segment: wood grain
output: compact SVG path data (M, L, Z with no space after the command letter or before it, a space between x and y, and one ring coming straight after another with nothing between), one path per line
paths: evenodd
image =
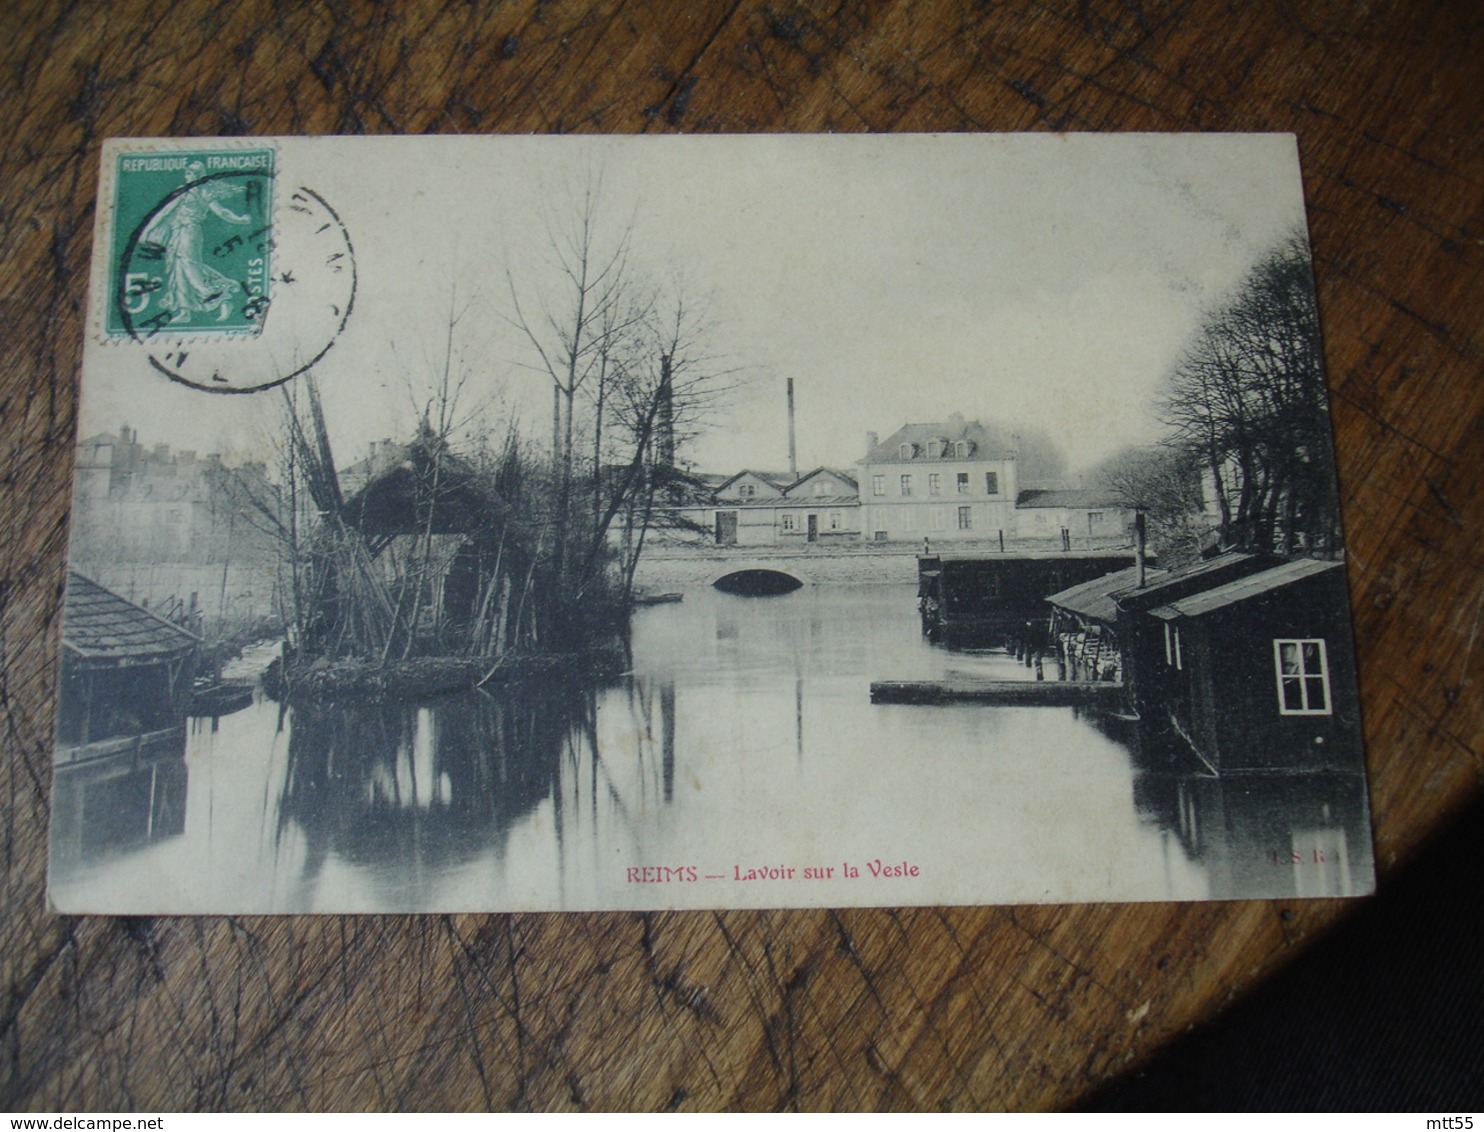
M1053 0L1034 6L870 0L836 4L546 2L501 4L14 3L1 16L0 311L5 339L0 358L0 624L4 881L0 925L0 1107L42 1110L248 1108L1036 1108L1066 1105L1250 987L1346 912L1345 902L659 914L78 920L46 912L44 853L66 507L98 141L107 136L309 133L1023 130L1280 130L1297 132L1305 167L1348 532L1379 862L1384 876L1482 787L1480 649L1484 639L1484 384L1481 380L1481 32L1468 4L1396 2L1232 5Z

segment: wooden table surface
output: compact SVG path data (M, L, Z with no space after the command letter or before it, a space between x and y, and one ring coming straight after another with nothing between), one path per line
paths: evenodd
M0 1109L391 1108L1040 1108L1067 1105L1242 993L1355 907L1344 901L722 913L96 920L47 914L43 876L60 593L98 143L107 136L328 133L1148 130L1295 131L1302 153L1336 426L1381 882L1442 822L1480 792L1484 594L1484 384L1480 380L1483 35L1468 3L1165 4L1135 0L1053 0L1027 5L860 0L848 4L575 2L410 4L8 3L0 16L4 352L0 352L0 655L3 659Z

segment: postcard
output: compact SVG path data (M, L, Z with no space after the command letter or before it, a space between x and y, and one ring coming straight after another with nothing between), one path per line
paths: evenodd
M50 900L68 913L300 913L883 906L1341 896L1371 891L1372 857L1357 686L1324 373L1295 139L1286 135L253 138L109 141L102 149L61 648L50 854Z

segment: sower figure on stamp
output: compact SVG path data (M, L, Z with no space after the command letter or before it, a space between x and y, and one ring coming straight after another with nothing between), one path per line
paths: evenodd
M187 321L195 311L218 311L218 322L228 318L227 298L240 289L239 284L204 261L202 257L202 225L208 210L230 223L244 225L252 223L252 217L232 212L221 201L244 191L243 184L223 179L213 179L185 190L159 212L142 236L142 243L162 247L165 265L164 307L172 313L170 322ZM190 162L184 174L188 186L196 181L205 170L201 162Z

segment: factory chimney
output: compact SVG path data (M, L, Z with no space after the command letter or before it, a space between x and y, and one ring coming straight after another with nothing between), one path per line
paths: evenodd
M664 469L674 469L676 455L672 359L670 355L662 355L657 426L658 435L657 454L657 464Z
M788 378L786 383L787 389L788 439L789 468L791 479L796 480L798 475L796 451L795 416L794 383L793 378Z
M1146 532L1145 515L1143 510L1136 510L1134 518L1134 527L1136 582L1136 588L1143 588L1147 585L1146 574Z

